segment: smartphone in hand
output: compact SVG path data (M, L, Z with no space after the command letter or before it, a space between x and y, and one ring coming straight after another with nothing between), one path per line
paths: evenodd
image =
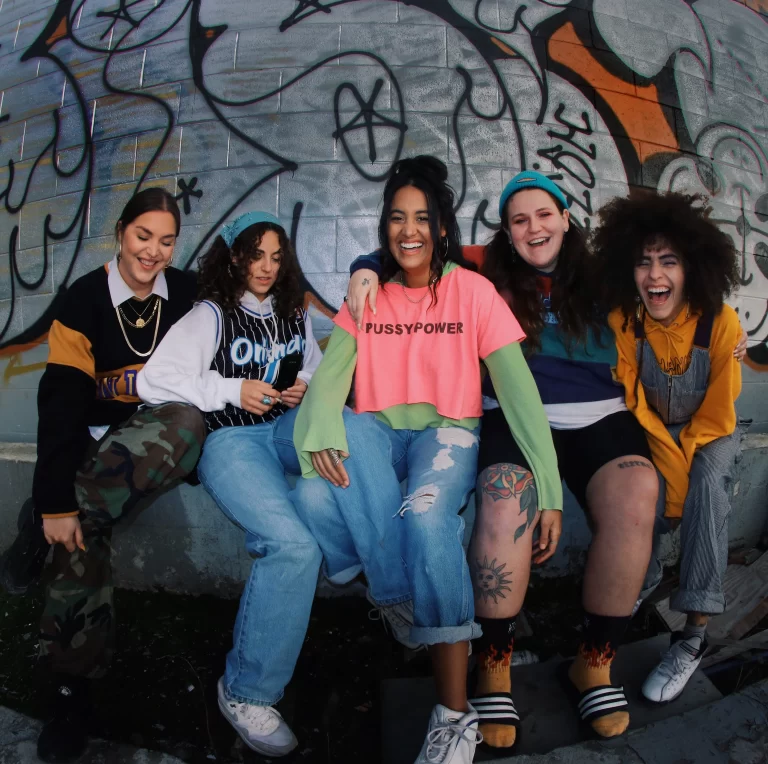
M304 353L292 353L284 357L280 362L277 378L272 385L275 389L281 392L291 387L295 384L298 373L301 369L303 364Z

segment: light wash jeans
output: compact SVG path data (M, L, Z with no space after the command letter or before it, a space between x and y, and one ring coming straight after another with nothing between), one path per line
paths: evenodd
M321 478L300 479L294 492L297 509L320 543L330 576L354 569L355 563L362 562L373 597L380 605L414 599L414 625L409 638L421 644L454 643L478 637L482 632L474 622L473 590L463 547L464 520L458 514L473 489L476 476L479 428L473 431L457 428L429 428L423 431L393 430L368 414L356 415L346 411L344 418L350 454L345 464L350 480L349 489L337 488ZM402 496L399 483L407 478L406 497Z
M272 705L280 699L291 677L305 637L322 557L318 544L299 517L289 496L291 490L284 474L300 474L300 469L293 443L293 430L297 409L291 409L275 421L256 425L225 427L208 434L198 470L201 482L225 514L246 532L246 550L255 558L241 598L234 629L234 644L226 658L224 684L227 695L234 700L262 706Z

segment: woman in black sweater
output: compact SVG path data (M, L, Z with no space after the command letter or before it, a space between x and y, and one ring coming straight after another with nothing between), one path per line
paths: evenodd
M115 228L118 249L113 261L79 278L66 290L48 335L49 359L38 389L38 452L31 500L23 505L19 536L5 555L0 573L5 589L21 594L39 576L50 544L55 546L39 636L40 661L53 682L50 715L38 740L38 756L44 761L62 761L78 757L86 745L85 726L89 703L89 680L103 675L109 661L114 626L110 558L111 528L142 499L194 469L206 434L202 414L194 407L176 403L152 408L140 407L135 378L165 333L191 308L195 295L194 278L170 266L181 220L175 198L162 188L149 188L135 195L124 208Z

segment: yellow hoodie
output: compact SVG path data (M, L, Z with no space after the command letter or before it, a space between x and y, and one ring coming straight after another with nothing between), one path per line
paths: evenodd
M741 390L741 365L732 355L742 333L738 315L730 306L724 305L720 314L715 316L709 350L711 370L708 387L703 402L680 433L680 447L675 442L657 413L647 404L642 384L638 385L635 397L635 383L638 371L633 319L629 321L626 331L621 329L625 318L619 309L611 312L608 321L615 334L618 353L617 378L625 387L626 405L635 415L646 431L654 462L666 481L666 517L681 517L688 488L689 474L696 449L734 432L737 421L735 402ZM646 337L662 370L671 375L679 375L686 371L690 363L698 314L690 315L686 305L670 326L666 327L646 316L644 326Z

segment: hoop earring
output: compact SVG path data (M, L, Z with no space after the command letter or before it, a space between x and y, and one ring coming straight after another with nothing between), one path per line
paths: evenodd
M121 259L121 247L122 246L118 245L115 255L115 260L119 263Z
M228 265L227 270L228 276L232 279L234 279L234 276L231 262L229 262Z
M173 261L173 255L169 260L167 264L164 266L164 270L168 269L172 265Z
M442 242L443 246L442 257L444 259L446 259L448 254L448 241L447 237L443 237Z

